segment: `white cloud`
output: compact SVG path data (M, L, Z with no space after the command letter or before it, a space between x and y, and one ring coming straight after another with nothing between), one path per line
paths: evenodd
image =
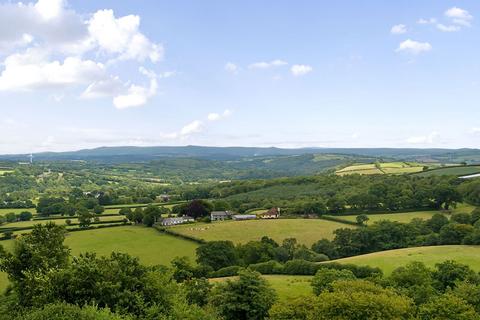
M461 30L461 28L459 26L455 25L451 25L437 24L436 26L440 31L447 32L456 32Z
M157 76L153 71L140 67L139 72L143 74L149 78L150 82L149 86L141 86L133 84L129 87L126 93L118 95L114 97L113 102L114 106L119 109L123 109L142 106L147 103L148 99L156 95L158 88Z
M278 67L283 66L288 64L288 62L282 60L276 59L278 60L273 60L269 62L257 62L253 63L248 66L249 69L266 69L274 67Z
M395 25L390 29L391 34L403 34L407 32L407 29L405 25L403 24L397 24L399 25Z
M423 136L414 136L407 139L406 142L410 144L430 144L434 143L434 142L439 135L439 133L435 131L427 135Z
M208 114L207 119L210 121L216 121L221 120L228 117L232 114L231 110L227 109L222 113L221 114L217 113L212 113Z
M115 17L113 10L100 10L92 14L80 14L68 8L65 0L40 0L34 3L0 3L0 55L4 60L0 62L0 91L30 91L48 88L51 97L64 96L64 91L55 91L66 87L73 88L81 87L82 98L98 98L108 96L113 98L114 105L118 108L143 105L157 92L158 84L156 79L172 77L176 72L169 71L157 75L145 69L140 69L140 73L149 78L149 84L144 86L122 82L119 77L109 72L112 63L119 64L126 60L159 62L163 58L164 50L162 45L153 42L140 32L140 17L135 15Z
M311 66L307 65L293 65L291 68L291 73L295 76L302 76L307 74L313 71L313 69Z
M464 26L471 26L471 21L473 20L473 16L466 10L457 7L453 7L447 10L446 10L444 14L447 18L451 19L453 23Z
M130 15L118 18L114 16L113 10L100 10L95 13L88 23L88 29L91 36L101 49L109 53L119 54L119 59L135 59L143 62L147 58L155 63L162 59L163 55L163 47L159 44L153 43L139 32L140 17L135 15Z
M182 136L186 136L195 133L201 132L203 128L203 124L202 122L198 120L195 120L190 123L186 125L181 129L180 134Z
M231 62L227 62L224 67L225 71L229 72L233 74L237 74L239 70L239 67L235 64Z
M105 73L105 68L103 64L95 62L91 60L84 60L74 57L68 57L61 61L56 60L52 61L48 61L48 56L43 52L35 49L31 49L22 54L14 54L7 57L4 62L4 69L0 76L0 91L30 91L30 90L69 86L73 84L85 84L104 77Z
M419 24L434 24L438 21L437 20L436 18L423 19L425 18L421 18L416 22Z
M400 52L402 51L413 54L419 54L423 52L427 52L431 50L432 48L431 44L427 42L419 42L409 39L406 40L402 42L401 42L399 46L396 50L396 52Z
M469 131L473 134L480 134L480 127L476 127L474 128L473 128Z
M59 16L63 10L64 6L64 0L40 0L35 4L35 8L42 17L47 20L53 19Z

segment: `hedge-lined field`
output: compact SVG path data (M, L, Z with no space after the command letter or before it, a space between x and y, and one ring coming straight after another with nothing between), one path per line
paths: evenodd
M340 228L354 228L354 226L344 224L336 222L317 219L280 219L276 220L259 220L237 221L230 221L180 225L169 228L175 232L208 241L223 240L230 240L235 243L244 243L254 240L259 240L264 236L272 237L275 241L280 242L287 238L296 238L298 243L310 246L315 242L323 238L332 239L334 235L333 231Z
M198 245L193 242L164 234L152 228L136 226L121 226L121 227L98 229L67 233L65 244L72 249L72 255L78 255L85 252L95 252L99 255L108 255L112 252L116 251L130 254L139 258L143 264L150 265L156 265L158 264L169 265L171 260L178 256L188 256L192 261L195 261L195 251ZM8 283L5 274L0 273L0 290L4 289ZM13 240L8 240L0 242L7 250L13 248Z
M270 283L277 293L280 300L286 300L312 294L312 290L311 283L312 276L302 276L280 275L263 275L262 277L266 279ZM228 277L224 278L219 278L209 279L213 283L222 282L230 279L234 279L237 277Z
M397 267L405 265L410 262L415 261L419 261L424 263L431 268L436 264L448 260L454 260L460 263L466 264L476 271L480 271L480 246L452 245L448 246L434 246L407 248L373 253L352 257L335 260L335 262L344 263L349 263L359 265L367 265L373 267L378 267L382 269L384 273L388 275Z

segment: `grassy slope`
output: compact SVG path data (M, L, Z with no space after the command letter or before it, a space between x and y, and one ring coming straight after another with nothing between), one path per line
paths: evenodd
M468 265L476 271L480 271L480 246L450 245L452 246L438 246L420 247L392 250L374 253L347 258L335 260L335 262L344 263L351 263L359 265L368 265L374 267L379 267L383 270L385 274L389 274L397 267L405 265L410 262L415 261L419 261L424 262L427 266L432 267L437 263L447 260L454 260Z
M382 220L386 220L395 221L403 223L408 223L413 219L418 218L426 220L436 213L443 213L439 211L416 211L412 212L390 213L367 214L370 220L366 223L369 224ZM465 203L461 203L456 206L450 213L471 213L476 207ZM353 215L349 215L335 216L337 218L349 221L355 222L358 214Z
M384 220L395 221L405 223L411 222L410 221L415 218L420 218L425 220L431 218L432 215L436 213L436 211L417 211L419 212L396 213L376 214L366 215L370 218L367 224L371 224L378 221ZM355 222L357 215L349 215L345 216L338 216L337 218L349 221Z
M137 226L127 226L123 227L118 227L83 231L68 233L65 242L72 250L72 255L77 255L82 252L93 251L100 255L109 255L112 251L128 253L140 258L141 262L147 265L152 265L161 264L168 265L173 258L177 256L188 256L193 262L195 259L195 250L197 245L192 242L163 234L152 228L141 227ZM0 290L4 289L7 283L6 275L0 272ZM0 244L7 248L12 248L13 244L13 240L0 242Z
M417 175L421 176L440 175L455 175L460 176L473 174L478 173L480 172L480 166L466 166L462 167L453 167L449 168L447 167L419 173Z
M279 275L264 275L261 277L264 277L276 291L280 300L286 300L302 296L308 295L312 293L310 282L312 278L311 276L301 276ZM211 282L222 282L228 279L233 279L236 277L229 277L225 278L219 278L211 279Z
M216 240L230 240L236 243L245 243L252 240L258 240L263 236L268 236L279 242L287 238L293 237L297 239L299 243L309 246L315 242L323 238L332 239L334 229L353 227L345 224L317 219L279 219L277 220L261 220L235 221L215 222L208 224L193 224L170 227L174 231L191 236L209 241Z
M381 170L376 168L375 164L365 164L355 165L349 166L335 172L339 175L354 174L397 174L412 173L419 172L423 170L423 166L422 164L402 162L388 162L386 163L381 163L380 166Z

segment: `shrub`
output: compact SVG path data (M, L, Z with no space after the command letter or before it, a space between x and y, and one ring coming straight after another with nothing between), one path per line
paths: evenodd
M229 266L220 269L211 273L210 276L214 278L219 277L225 277L236 276L241 268L240 266Z
M354 274L349 270L345 269L343 270L339 270L324 268L320 268L317 272L312 280L311 284L313 288L314 294L318 295L326 290L331 290L333 286L331 286L334 281L343 280L355 280L356 278Z
M249 269L256 271L262 274L282 274L283 272L283 265L278 262L274 260L270 260L270 261L259 263L249 265Z
M305 260L296 259L288 261L284 264L283 272L284 274L295 275L314 275L320 266L317 264L313 262L307 261Z

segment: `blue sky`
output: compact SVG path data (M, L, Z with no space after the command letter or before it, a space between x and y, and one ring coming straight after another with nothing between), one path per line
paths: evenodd
M0 153L6 153L71 150L109 145L182 145L316 147L480 147L480 34L478 27L480 4L476 1L240 1L117 1L42 0L35 2L1 1L0 7Z

